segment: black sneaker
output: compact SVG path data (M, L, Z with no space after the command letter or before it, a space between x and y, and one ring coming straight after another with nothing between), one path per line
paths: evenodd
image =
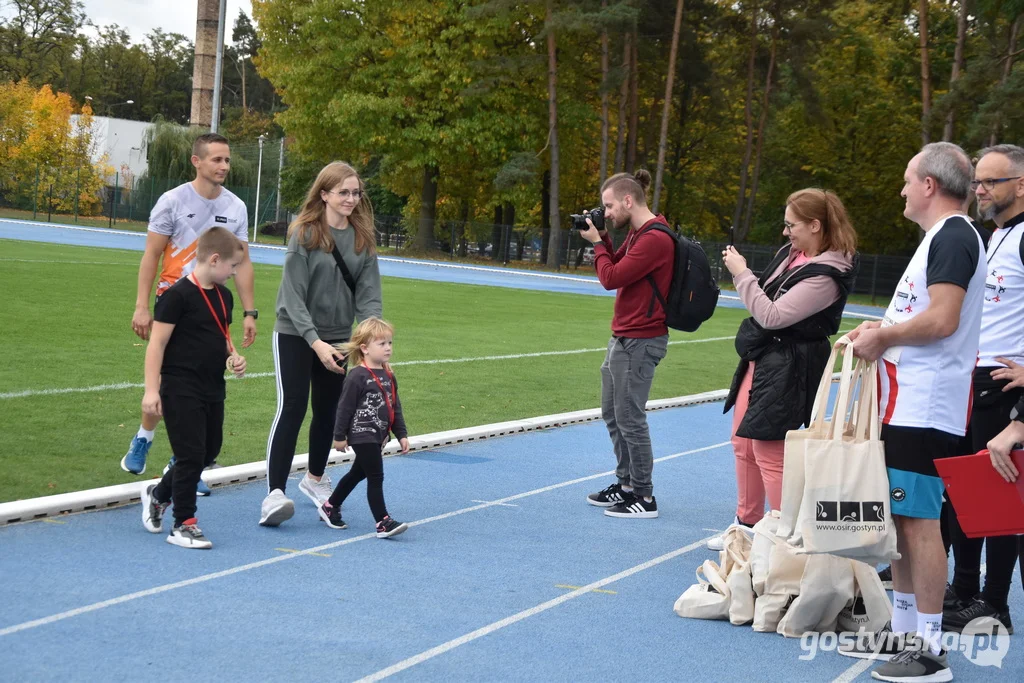
M376 536L379 538L386 538L400 534L407 530L408 525L404 523L400 523L393 519L389 516L385 516L376 526Z
M598 492L588 495L587 500L588 503L595 506L609 508L619 504L623 503L630 494L622 490L621 484L615 483Z
M941 683L953 680L952 673L948 665L947 655L944 650L937 655L932 653L927 647L923 648L914 647L896 655L886 663L881 665L871 672L872 678L893 683L914 682Z
M892 573L891 566L888 566L878 572L878 576L885 590L893 590Z
M319 517L329 526L336 529L346 529L347 525L342 519L340 506L330 506L326 502L318 508Z
M966 607L969 603L961 599L956 593L951 584L947 583L944 596L943 605L943 620L947 619L948 617Z
M841 643L836 651L841 655L854 658L887 661L904 651L913 647L916 642L916 637L911 634L897 634L892 631L891 622L887 622L878 632L857 632L855 641Z
M944 613L942 625L945 631L960 633L971 622L977 619L987 619L1001 622L1009 635L1013 634L1012 624L1008 610L999 610L981 597L977 597L958 611L950 614Z
M643 497L630 495L623 502L607 509L603 512L607 516L626 518L654 518L658 517L656 501L653 495L650 502L645 501Z

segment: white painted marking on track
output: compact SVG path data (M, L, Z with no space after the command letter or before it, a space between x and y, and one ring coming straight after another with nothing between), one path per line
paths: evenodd
M492 361L584 354L588 353L607 352L607 347L596 348L486 356L478 357L402 361L391 363L393 367ZM0 400L38 396L96 392L110 390L138 389L145 386L141 383L123 382L83 387L40 389L31 389L0 393ZM710 338L670 341L669 345L691 344L733 340L735 336L711 337ZM260 373L249 373L242 380L274 377L274 372L264 372ZM229 381L239 381L233 376L228 376Z
M32 259L8 258L0 258L0 262L32 263L55 264L78 265L92 265L115 266L129 266L136 269L137 264L129 262L109 262L91 261Z
M520 507L514 504L500 503L496 504L505 507ZM474 499L469 502L482 503L493 503L493 501L478 500Z
M859 661L852 665L833 680L832 683L850 683L859 677L863 673L873 666L883 662L876 660L865 659Z
M435 261L396 257L379 256L379 260L401 264L480 272L506 277L527 277L571 281L601 286L599 280L593 276L588 277L565 275L544 272L469 265L451 262ZM2 219L1 222L30 225L37 225L57 229L134 236L145 236L146 232L127 231L96 228L13 219ZM872 314L848 312L844 311L844 317L872 320L881 320L882 316ZM250 249L255 248L277 251L284 251L286 247L253 242L249 242ZM734 301L741 301L738 296L730 294L721 294L719 298ZM88 246L86 245L67 245L71 246ZM107 248L105 247L88 247L92 248Z
M656 566L704 546L708 539L705 538L615 574L596 581L553 599L500 620L413 656L358 680L356 683L370 683L382 680L480 638L587 594Z
M486 356L478 357L399 361L390 364L394 367L494 361L594 353L607 351L606 347L596 348ZM0 393L0 400L5 400L38 396L58 395L144 388L144 383L122 382L82 387L40 389L30 389ZM734 340L736 336L724 336L707 338L670 341L668 345L692 344ZM274 372L262 372L258 373L247 373L242 380L266 378L275 376ZM231 381L240 381L232 375L226 378ZM851 331L841 329L838 333Z
M331 549L376 537L375 531L362 535L277 556L216 572L127 594L67 611L0 629L0 637L28 630L124 603L203 583L297 558L302 556L315 555ZM614 475L614 471L607 471L539 488L493 501L448 512L409 523L410 528L450 518L581 483ZM727 441L654 459L655 463L664 462L688 455L710 451L730 445ZM583 587L589 589L596 586Z

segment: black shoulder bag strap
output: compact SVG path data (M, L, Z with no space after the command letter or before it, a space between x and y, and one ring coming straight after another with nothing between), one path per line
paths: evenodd
M667 313L668 309L667 299L658 289L653 273L649 273L645 278L651 286L653 291L653 295L650 301L647 313L647 317L651 317L655 309L655 302L661 303L662 309ZM656 230L671 235L674 240L678 240L678 236L664 223L656 222L637 235L637 239L643 234L652 230ZM673 253L673 267L675 263L675 257Z
M345 264L336 244L332 248L332 254L342 275L344 280L354 296L356 292L356 283L351 273Z

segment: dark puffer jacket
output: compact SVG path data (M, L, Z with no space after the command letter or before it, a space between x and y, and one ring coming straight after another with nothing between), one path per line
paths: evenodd
M742 322L736 337L735 346L740 358L725 406L726 413L735 403L739 388L751 362L756 362L747 410L736 432L738 437L762 440L783 440L787 432L808 424L817 387L830 355L830 336L838 331L846 301L859 268L859 259L855 254L851 270L843 271L825 264L809 263L789 275L785 271L771 281L766 281L788 258L791 246L787 245L781 249L759 279L759 285L766 295L775 300L802 280L817 276L826 275L834 279L840 290L840 297L827 308L784 329L766 330L751 317Z

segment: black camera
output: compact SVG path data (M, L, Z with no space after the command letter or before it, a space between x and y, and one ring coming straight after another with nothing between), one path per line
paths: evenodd
M585 219L589 217L594 226L599 230L604 230L604 207L598 207L582 214L571 214L570 217L572 219L574 228L579 231L585 231L590 228Z

